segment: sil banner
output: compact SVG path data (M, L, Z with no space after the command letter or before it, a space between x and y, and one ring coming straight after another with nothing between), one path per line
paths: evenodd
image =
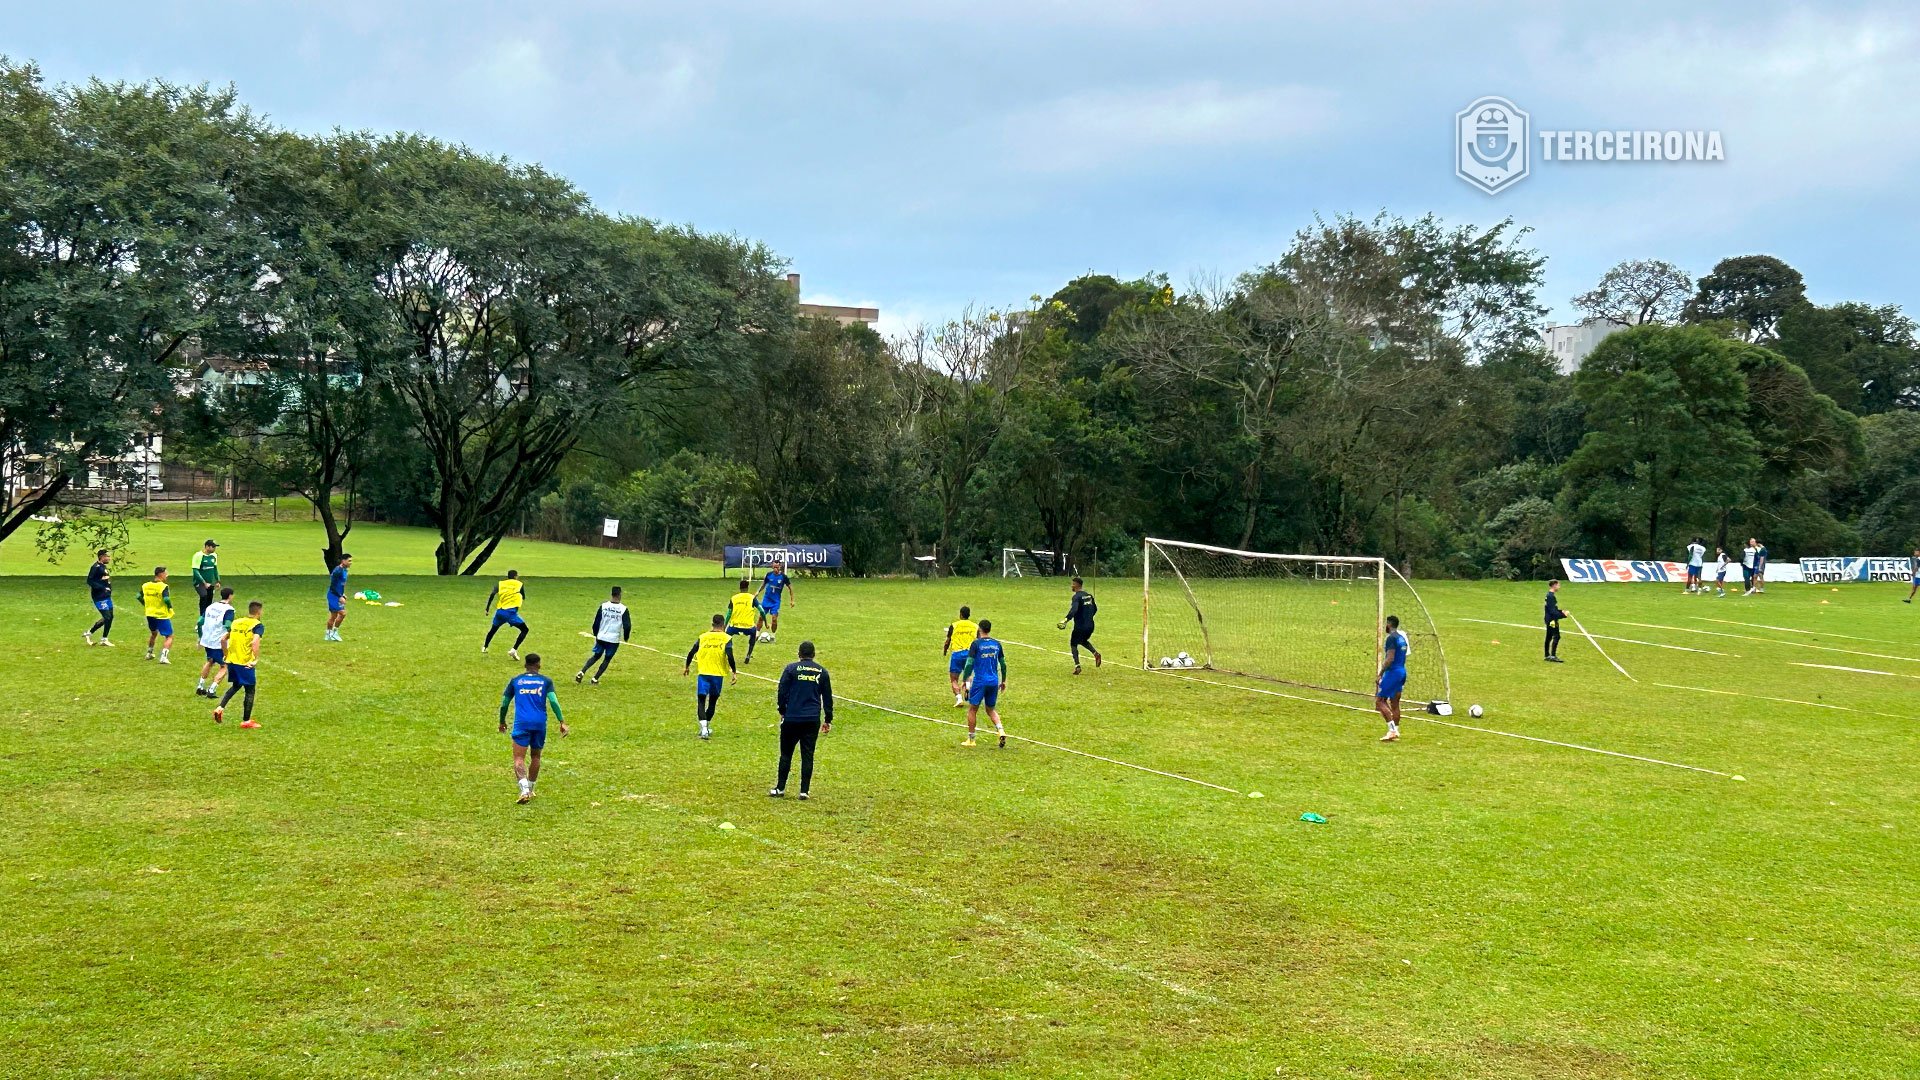
M843 567L842 546L838 544L773 544L769 545L729 545L724 547L723 570L765 568L777 561L784 562L789 569L839 569Z
M1638 582L1684 583L1687 575L1686 563L1676 561L1597 559L1576 559L1562 558L1565 581L1571 584L1583 583ZM1745 570L1736 560L1726 563L1723 575L1721 563L1709 561L1702 566L1702 580L1709 583L1719 581L1744 582ZM1802 560L1798 563L1767 563L1764 578L1769 582L1798 582L1803 580L1802 569L1810 560Z

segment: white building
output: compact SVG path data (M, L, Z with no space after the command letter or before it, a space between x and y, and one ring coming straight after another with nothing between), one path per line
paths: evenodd
M1590 318L1576 324L1549 327L1542 332L1543 344L1562 374L1571 374L1578 370L1585 358L1608 336L1617 331L1626 328L1622 324L1604 319Z

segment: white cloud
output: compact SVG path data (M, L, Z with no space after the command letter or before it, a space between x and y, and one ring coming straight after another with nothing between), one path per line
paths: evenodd
M1003 123L1003 138L1016 166L1038 171L1075 171L1170 151L1272 147L1330 129L1338 115L1331 91L1294 85L1233 89L1214 81L1198 81L1161 88L1132 87L1076 93L1016 111Z

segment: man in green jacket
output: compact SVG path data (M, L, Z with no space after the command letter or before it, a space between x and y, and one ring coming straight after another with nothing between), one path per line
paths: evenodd
M204 613L214 601L220 582L216 550L218 546L216 541L208 538L192 563L192 583L198 595L200 612Z

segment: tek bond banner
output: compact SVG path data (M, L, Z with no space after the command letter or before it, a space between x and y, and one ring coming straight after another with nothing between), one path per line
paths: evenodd
M777 561L784 562L789 569L839 569L843 567L842 546L837 544L789 544L785 545L725 545L723 564L726 570L766 567Z
M1649 582L1685 583L1687 574L1686 563L1675 561L1597 559L1572 559L1562 558L1565 580L1569 583ZM1802 582L1802 566L1808 560L1802 560L1802 565L1787 563L1769 563L1765 569L1765 580L1769 582ZM1745 583L1745 570L1736 560L1725 564L1724 580L1728 583ZM1721 579L1719 562L1707 562L1702 569L1702 580L1710 585Z
M1913 560L1905 557L1824 557L1820 558L1803 558L1798 561L1804 580L1813 583L1885 582L1908 582L1913 576Z

